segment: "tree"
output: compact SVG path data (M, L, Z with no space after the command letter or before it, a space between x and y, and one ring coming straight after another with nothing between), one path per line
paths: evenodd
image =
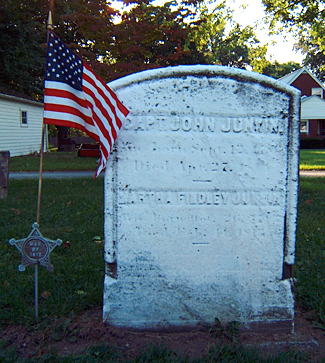
M8 87L26 94L38 99L42 96L43 80L45 60L45 49L46 35L44 23L41 21L42 17L42 1L35 1L26 3L12 0L3 1L0 6L0 82Z
M114 30L114 36L115 42L110 50L111 67L117 75L125 75L146 69L183 64L188 64L207 63L204 55L197 50L194 42L190 41L190 31L199 25L194 19L194 14L189 7L182 5L178 5L176 1L169 1L162 5L154 5L149 1L132 1L132 8L123 12L121 20L116 26ZM112 74L111 77L116 78L116 75Z
M270 62L266 64L264 68L262 73L269 76L277 79L282 77L292 72L301 68L301 64L295 62L277 63L279 62L275 61L272 63Z
M175 0L160 6L153 6L150 1L132 1L132 7L120 14L117 10L112 8L106 0L56 0L54 11L54 30L60 38L79 54L98 73L107 81L141 70L168 65L205 63L205 59L196 49L194 43L189 40L190 29L195 25L194 14L190 9L195 2L188 1L178 5ZM39 0L9 0L0 5L0 79L7 86L38 98L42 98L43 79L45 64L47 1ZM121 15L120 22L115 21Z
M211 12L200 2L204 0L184 0L180 3L172 0L160 5L153 4L153 0L124 0L124 5L131 5L121 13L111 7L107 0L56 0L54 10L54 31L67 45L73 49L107 82L125 75L146 69L183 64L217 64L247 68L254 59L251 55L260 45L251 27L243 27L233 22L231 12L223 2ZM42 99L43 79L45 65L47 1L41 0L9 0L0 5L0 81L14 89L20 90L38 99ZM197 18L196 12L201 12Z
M252 27L243 27L233 21L233 13L226 5L225 0L211 11L205 5L201 9L199 19L200 25L192 30L192 38L195 42L199 51L203 52L209 64L216 64L241 68L246 68L251 65L251 60L250 53L254 48L258 47L259 42L256 37Z
M301 50L305 57L303 64L309 66L316 73L319 78L324 79L325 71L325 46L324 42L325 30L324 20L325 20L325 0L262 0L265 6L265 10L268 15L271 26L274 28L277 23L281 23L283 27L295 32L297 40L296 48Z
M312 72L317 75L318 78L324 82L325 82L325 53L323 49L322 50L318 43L313 43L310 38L309 41L306 37L303 42L300 42L302 51L305 55L303 62L304 65L309 67Z
M323 20L325 13L323 9L324 7L324 0L262 0L265 7L265 11L269 16L271 21L271 25L274 26L278 22L280 22L287 27L292 27L296 26L301 28L307 24L312 24Z
M251 64L255 72L263 74L277 79L296 70L301 68L301 64L293 62L280 63L276 61L272 62L266 58L267 48L265 45L259 47L252 50L250 54L251 58Z

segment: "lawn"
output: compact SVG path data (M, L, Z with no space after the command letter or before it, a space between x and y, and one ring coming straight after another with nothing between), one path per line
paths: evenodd
M300 170L325 170L325 151L324 149L320 150L308 150L302 149L304 150L300 150Z
M54 273L48 273L42 266L39 270L40 293L46 292L39 305L39 316L64 316L73 311L77 313L85 309L102 304L102 287L104 274L103 245L103 178L94 181L90 178L66 180L44 180L43 185L40 224L40 230L43 236L55 240L59 238L63 241L63 245L55 248L51 254L51 262L54 266ZM9 182L9 196L0 202L1 223L0 232L0 324L17 323L30 324L33 320L33 267L27 267L25 272L18 272L18 266L20 262L20 252L14 247L9 245L8 240L12 238L18 239L26 238L31 231L31 226L36 219L36 213L38 180L16 180Z
M298 211L296 251L296 262L294 274L296 280L295 293L298 304L305 309L316 312L318 318L317 322L321 324L325 332L325 235L325 178L300 178L300 185Z
M48 273L42 266L39 270L39 291L40 297L39 312L40 320L38 330L49 330L55 320L62 318L69 324L70 317L92 308L101 308L102 302L104 270L103 251L103 179L82 178L66 180L44 180L43 189L40 228L42 234L47 238L63 240L63 245L54 249L51 255L51 262L54 266L54 272ZM21 324L35 330L34 323L34 269L28 266L24 272L19 272L20 254L17 249L9 245L8 241L11 237L17 239L27 237L36 218L37 180L9 180L9 196L0 202L1 222L0 231L0 332L10 324ZM296 303L299 308L310 312L315 325L325 330L325 182L324 178L301 178L300 183L297 234L296 264L294 269ZM199 360L195 362L301 362L305 360L294 355L279 356L265 361L260 354L242 347L231 346L211 350L206 359ZM81 356L77 356L66 361L95 362L111 362L122 361L120 353L107 347L93 347ZM190 362L173 352L152 347L141 355L133 362ZM17 353L5 349L6 343L0 339L0 361L18 361ZM33 360L38 362L45 361L57 362L61 361L53 351L50 360Z
M74 171L78 170L83 171L89 170L96 171L98 163L96 158L84 157L77 157L77 152L50 152L44 154L43 171ZM300 170L325 170L325 150L300 150ZM26 156L14 157L10 158L10 171L38 171L39 167L40 159L38 155L30 155Z
M96 171L98 164L97 158L89 157L78 157L76 152L49 152L44 154L43 165L43 170L46 171ZM36 155L31 155L15 157L10 157L10 163L9 170L13 172L22 171L22 172L29 171L38 171L40 166L40 158L38 154L34 154Z

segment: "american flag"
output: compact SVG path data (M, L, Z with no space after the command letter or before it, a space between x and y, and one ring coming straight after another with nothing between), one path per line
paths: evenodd
M99 166L94 177L96 178L105 167L108 158L113 144L122 125L122 120L127 116L129 112L125 106L120 102L115 94L92 70L89 66L85 63L72 51L52 32L50 32L47 50L47 61L45 81L44 112L44 123L76 128L86 132L91 137L100 142L101 150L101 156Z

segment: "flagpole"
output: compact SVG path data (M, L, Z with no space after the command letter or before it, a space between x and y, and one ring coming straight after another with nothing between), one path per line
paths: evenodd
M40 158L39 177L38 192L37 211L36 222L39 226L40 222L40 214L41 200L42 182L43 162L45 139L46 130L46 126L43 121L42 124L42 132L41 141ZM35 316L36 324L38 321L38 263L36 263L35 266L34 290L35 294ZM52 15L51 10L49 12L47 26L47 42L48 44L49 37L49 33L52 29L53 25L52 19Z
M45 132L46 128L44 122L42 125L42 137L41 144L40 159L39 176L38 195L37 212L37 216L36 221L39 226L40 222L40 211L41 199L42 181L43 161L43 157L44 153L43 152L44 146Z
M43 150L44 150L46 125L45 125L43 121L42 126L42 131L41 144L40 157L39 178L38 195L37 212L37 216L36 221L39 226L40 223L40 212L41 200L42 182L43 162L43 158L44 154ZM52 18L52 14L51 9L49 12L47 26L47 42L48 44L49 36L49 32L52 30L53 26Z

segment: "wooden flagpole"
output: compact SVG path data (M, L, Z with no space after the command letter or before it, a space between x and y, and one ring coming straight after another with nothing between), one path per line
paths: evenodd
M42 126L41 146L40 153L40 158L39 177L38 192L37 211L36 222L39 226L40 222L40 214L41 200L42 182L43 162L44 150L45 142L46 126L43 121ZM36 263L35 266L34 288L35 292L35 316L36 324L38 321L38 263ZM53 26L51 9L49 13L47 25L47 42L48 44L49 37L49 33Z
M38 195L37 212L37 216L36 220L37 224L40 224L40 213L41 199L42 181L43 163L44 147L45 141L44 143L46 127L43 121L42 126L42 137L41 142L40 159L39 178ZM47 25L47 42L48 44L49 36L49 32L52 30L53 26L52 17L52 13L50 9L49 13Z

